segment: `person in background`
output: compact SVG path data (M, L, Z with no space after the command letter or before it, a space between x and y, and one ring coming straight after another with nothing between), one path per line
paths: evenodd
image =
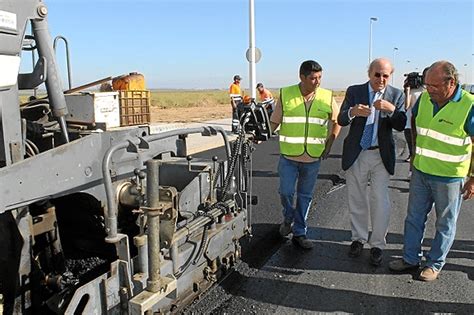
M275 104L273 96L271 92L267 89L266 89L262 83L258 83L256 88L257 88L259 98L259 102L264 106L267 111L269 117L270 117L274 109Z
M390 61L384 58L372 60L368 70L369 81L363 84L350 86L347 90L338 118L338 123L342 126L350 125L350 130L344 141L342 159L342 169L346 171L346 177L348 196L348 205L351 219L352 241L348 255L354 258L361 255L364 243L368 242L371 248L369 262L376 267L382 263L390 216L389 184L390 176L394 174L395 164L395 143L392 130L404 131L406 120L404 104L406 100L402 91L388 85L394 69ZM372 231L369 239L369 221L371 223ZM370 180L370 190L367 188Z
M461 89L458 79L458 72L453 64L447 61L438 61L431 65L426 73L424 84L426 88L412 109L412 129L415 141L414 145L416 149L413 164L407 212L404 229L404 238L403 257L389 262L389 268L393 271L401 271L418 269L423 255L422 244L428 216L434 207L436 215L436 232L429 251L426 255L426 263L418 278L423 281L431 281L436 280L445 263L447 255L454 241L457 221L461 206L462 199L471 199L474 195L474 157L473 153L474 129L474 96Z
M406 162L410 162L411 158L413 156L413 145L411 127L411 111L413 106L423 91L423 79L426 72L428 68L425 68L421 77L418 72L414 72L407 74L404 83L404 89L406 100L405 105L407 120L404 132L405 139L407 143L409 154L405 161Z
M334 141L341 130L336 121L339 108L333 97L332 91L320 88L322 76L322 67L315 61L309 60L302 62L299 72L300 83L282 88L280 92L280 97L270 120L272 132L280 125L279 143L280 155L278 169L280 180L279 192L283 211L283 220L279 229L281 236L286 237L293 231L292 241L296 246L306 249L310 249L314 246L307 236L307 216L311 203L314 189L320 166L321 160L328 156ZM296 204L294 199L296 191Z
M238 133L240 113L241 113L243 109L243 105L242 92L240 86L241 79L240 75L234 75L233 82L230 86L229 91L230 100L232 108L232 133Z
M258 83L256 88L259 94L259 101L262 102L270 100L273 100L273 97L271 92L267 89L266 89L262 83Z

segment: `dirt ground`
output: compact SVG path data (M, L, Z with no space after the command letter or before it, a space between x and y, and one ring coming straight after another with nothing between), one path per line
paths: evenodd
M186 107L188 108L165 108L151 107L151 122L199 122L218 119L227 118L231 118L231 108L230 104L216 104L212 106Z
M151 107L151 122L199 122L227 118L231 118L231 109L229 104L215 104L213 105L183 108L165 108ZM336 101L339 105L342 104L343 98L342 96L336 97Z

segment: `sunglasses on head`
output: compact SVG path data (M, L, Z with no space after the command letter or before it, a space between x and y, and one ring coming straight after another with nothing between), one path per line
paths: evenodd
M382 74L377 72L373 75L376 75L374 76L378 78L382 77L386 79L389 78L390 75L386 74Z

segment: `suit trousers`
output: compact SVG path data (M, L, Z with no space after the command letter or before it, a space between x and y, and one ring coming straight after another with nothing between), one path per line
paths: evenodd
M383 164L379 150L363 150L354 163L346 172L346 179L348 194L349 209L351 221L352 241L368 242L370 246L384 249L386 245L386 236L388 229L390 214L390 203L388 189L390 175ZM372 228L372 232L369 240L369 221ZM370 180L370 189L368 186Z

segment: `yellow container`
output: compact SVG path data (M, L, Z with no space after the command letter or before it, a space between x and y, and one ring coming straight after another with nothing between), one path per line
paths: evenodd
M112 80L112 84L113 90L119 91L122 90L134 91L141 90L146 90L144 76L141 74L136 72L132 72L132 73L115 78Z

